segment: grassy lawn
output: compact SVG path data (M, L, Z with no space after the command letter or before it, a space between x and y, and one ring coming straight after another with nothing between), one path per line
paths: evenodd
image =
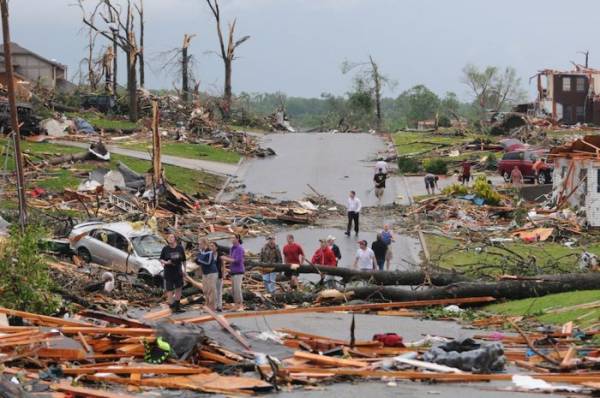
M507 271L511 271L512 255L503 249L482 244L474 243L467 245L460 241L435 235L425 234L432 261L441 268L452 269L470 274L476 273L479 268L489 275L497 275L503 273L502 266L505 266ZM524 257L531 256L536 257L536 264L548 272L563 270L564 271L575 270L579 254L585 250L581 247L570 248L558 243L549 242L531 243L505 243L506 248ZM600 244L596 243L585 248L591 252L600 256Z
M219 162L236 164L241 158L239 154L235 152L213 147L205 144L180 143L174 142L166 142L161 144L162 154L167 155L176 156L184 158L206 160ZM124 148L137 150L147 152L151 152L151 144L145 143L123 143L118 145Z
M592 308L568 308L581 304L597 302L600 300L600 290L590 290L586 291L582 291L554 294L536 298L517 300L486 306L485 310L496 314L526 316L535 316L541 323L562 324L572 321L580 327L584 327L598 322L600 318L600 307ZM557 309L565 309L560 311Z
M71 165L69 169L57 168L49 172L50 176L41 180L35 181L35 185L53 191L61 191L65 188L76 188L81 180L74 173L90 171L98 167L115 168L120 160L138 173L143 173L151 167L151 162L120 155L112 154L109 164L96 162L88 163L82 162ZM220 186L223 181L221 177L202 172L169 165L164 165L167 178L170 182L186 193L191 194L199 192L210 193L212 189L203 184L199 184L200 180L214 186ZM32 156L32 160L36 160L35 154L55 156L74 153L81 153L83 149L47 143L32 143L23 141L23 152ZM6 144L6 140L0 139L0 148ZM9 161L9 168L14 168L14 162ZM28 184L29 188L34 184Z
M131 122L125 119L111 119L100 113L88 112L76 112L74 113L67 113L68 118L74 118L78 117L83 119L87 121L95 127L99 129L121 129L125 130L132 129L139 127L139 123Z
M439 133L431 132L405 132L398 132L393 135L394 139L399 155L418 153L435 148L440 144L447 144L451 145L469 143L480 136L473 134L468 134L464 136L457 136L443 135Z

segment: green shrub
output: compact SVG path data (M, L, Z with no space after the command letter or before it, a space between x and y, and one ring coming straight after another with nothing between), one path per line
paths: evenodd
M486 204L492 205L496 205L500 203L502 196L487 182L487 178L484 176L480 176L476 178L476 179L472 189L473 194L484 199Z
M420 167L419 163L416 159L408 157L399 157L398 160L398 168L401 173L415 173L419 171Z
M489 153L485 161L485 169L488 170L496 170L497 166L497 159L496 154L492 152L493 153Z
M438 127L450 127L452 126L450 118L446 115L440 115L438 119Z
M457 183L455 183L447 187L442 190L442 194L447 195L453 196L454 195L467 195L469 192L469 188L465 185Z
M447 173L447 162L443 159L438 158L434 159L430 159L423 161L423 166L425 170L429 173L441 175Z
M0 243L0 305L12 309L43 314L50 314L56 311L60 303L60 299L55 295L51 293L53 282L49 275L47 263L39 248L39 243L44 234L43 230L38 227L28 226L24 233L16 227L12 227L10 235L6 240Z

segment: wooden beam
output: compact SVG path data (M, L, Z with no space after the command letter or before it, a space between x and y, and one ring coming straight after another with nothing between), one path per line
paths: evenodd
M316 354L311 353L302 351L296 351L294 354L294 358L306 360L319 364L340 367L354 367L363 368L367 366L367 364L363 362L359 361L340 358Z
M236 330L232 328L225 318L217 314L208 307L204 305L203 309L226 330L245 348L248 350L251 350L251 347L248 341Z

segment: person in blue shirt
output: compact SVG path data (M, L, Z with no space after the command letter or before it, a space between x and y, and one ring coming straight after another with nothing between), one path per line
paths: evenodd
M395 240L391 230L389 224L384 224L381 234L382 241L386 244L387 248L385 257L386 265L385 267L388 272L390 269L390 264L393 257L392 248L391 249L392 244Z
M213 242L209 243L205 238L200 241L200 251L196 257L196 263L200 265L200 269L202 273L202 287L206 306L212 310L216 310L217 296L218 262L218 258L217 245Z

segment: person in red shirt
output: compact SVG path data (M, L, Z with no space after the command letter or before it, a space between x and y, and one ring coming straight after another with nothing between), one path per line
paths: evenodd
M311 260L311 264L322 266L328 266L335 267L337 260L335 255L332 249L328 245L326 239L320 239L320 246L315 252Z
M287 237L287 244L283 248L283 252L284 262L287 264L296 264L300 265L304 262L305 258L304 254L303 249L299 244L295 243L293 235L289 234ZM290 285L293 289L297 289L298 283L298 272L292 272L290 281Z
M467 186L471 178L471 164L467 161L465 160L462 164L462 184Z

